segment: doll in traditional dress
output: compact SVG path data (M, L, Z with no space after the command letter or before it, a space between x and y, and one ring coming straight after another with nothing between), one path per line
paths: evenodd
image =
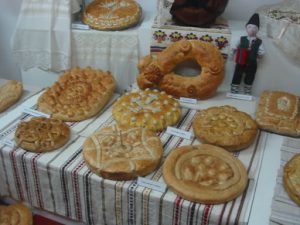
M231 85L231 93L239 93L240 85L243 76L245 73L244 82L244 94L251 95L252 85L254 81L257 68L257 58L261 58L265 53L261 38L260 40L256 35L259 30L260 21L259 23L259 14L255 13L249 20L246 25L247 36L241 36L240 39L233 48L233 52L236 53L236 64Z

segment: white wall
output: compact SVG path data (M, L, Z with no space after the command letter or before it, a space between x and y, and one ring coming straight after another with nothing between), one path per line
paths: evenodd
M228 4L223 15L224 17L229 19L232 20L242 20L247 21L251 16L255 10L259 7L263 5L273 4L284 1L278 0L229 0Z
M13 59L10 48L10 39L15 27L22 0L0 0L1 5L0 10L0 78L12 79L16 79L21 80L21 73L18 66L16 64Z

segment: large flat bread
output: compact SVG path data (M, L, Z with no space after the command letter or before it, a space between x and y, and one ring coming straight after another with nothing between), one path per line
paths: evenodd
M259 126L259 128L276 133L296 137L300 137L300 119L299 110L300 106L299 101L299 97L294 95L290 93L278 91L264 91L260 97L259 102L256 113L256 120Z
M138 3L134 0L95 0L88 5L85 9L83 13L83 22L95 29L104 30L119 30L127 28L132 26L138 23L141 17L142 13L142 9Z
M30 209L24 205L20 203L16 203L8 206L0 206L0 225L32 225L33 223L33 218L32 213Z
M110 72L106 72L88 67L83 69L77 67L67 71L49 88L38 98L38 109L41 111L51 115L51 117L65 121L81 121L96 115L103 108L113 95L116 86L115 81Z
M18 146L26 150L34 152L44 152L54 150L62 146L69 140L70 136L70 130L67 124L66 124L60 120L48 118L36 117L38 118L33 118L27 122L23 122L19 123L15 133L15 141Z
M127 180L134 179L138 176L143 176L148 174L154 170L158 165L161 159L163 150L160 139L152 132L144 128L134 128L124 129L114 125L115 126L106 127L99 130L86 140L83 146L83 155L86 163L95 173L104 178L114 180Z
M255 139L257 133L258 127L254 119L251 118L251 116L244 112L239 111L235 108L231 106L225 105L227 106L213 107L207 109L201 110L197 113L193 121L193 126L194 132L197 138L203 143L207 143L219 146L224 148L229 151L236 151L244 149L252 144Z
M158 131L162 130L168 126L174 125L180 118L181 114L181 110L178 101L171 96L157 90L145 89L147 90L143 91L128 93L120 97L116 103L114 103L112 110L112 115L119 125L127 127L145 127L153 131Z
M2 112L4 111L16 102L21 97L23 90L23 85L19 81L13 80L9 80L4 84L0 86L0 112Z
M300 206L300 154L296 154L290 159L284 167L283 180L283 184L285 189L292 200Z
M163 168L163 174L166 184L177 194L183 198L192 201L207 204L217 204L227 202L233 200L243 192L247 186L248 178L247 172L243 164L229 152L222 148L216 146L205 144L200 145L193 145L183 146L175 149L169 154L164 163Z

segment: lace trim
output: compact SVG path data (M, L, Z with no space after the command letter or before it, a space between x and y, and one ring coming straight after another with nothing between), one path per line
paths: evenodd
M70 57L67 56L63 54L59 53L39 52L25 51L23 52L13 52L13 56L14 56L18 63L20 63L23 69L26 70L37 67L41 69L46 71L50 70L56 72L60 72L62 71L70 68Z

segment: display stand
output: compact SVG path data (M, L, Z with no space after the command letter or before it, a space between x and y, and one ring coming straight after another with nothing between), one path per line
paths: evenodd
M158 218L168 217L161 223L170 224L175 214L173 223L180 224L186 224L188 220L198 224L205 217L201 217L204 208L208 213L212 212L214 207L203 206L180 199L168 191L166 195L171 196L171 200L165 202L160 194L145 188L135 186L134 182L112 182L103 180L90 172L84 164L80 155L80 147L85 137L97 128L112 123L110 107L94 121L83 126L76 124L77 128L72 148L62 149L69 157L75 148L76 155L75 160L70 164L61 166L65 158L56 158L43 164L47 157L40 154L35 155L27 153L20 149L12 149L5 145L0 146L1 168L0 176L1 182L5 187L1 186L1 194L9 196L19 200L22 192L24 195L23 200L28 200L26 196L30 193L32 206L42 208L42 212L51 211L64 217L52 217L56 220L70 225L74 222L69 220L70 218L89 223L104 220L108 225L112 220L117 224L134 223L155 224ZM227 218L227 223L234 222L252 225L268 225L271 212L271 203L276 182L276 177L280 162L280 152L283 136L263 132L263 138L260 143L261 152L251 173L251 180L247 195L247 207L240 209L233 208L234 212ZM268 51L258 70L258 75L254 89L254 93L257 97L265 89L278 89L292 92L300 96L298 81L299 68L288 61L273 45L267 36L263 36L264 43ZM144 56L150 52L150 46L157 46L162 49L166 47L166 41L171 41L173 28L165 27L166 40L161 41L156 33L163 28L152 24L156 15L145 8L144 20L139 26L128 32L134 32L137 38L137 49L132 49L134 58L126 70L124 65L114 65L119 66L117 75L122 79L117 81L126 88L135 81L137 57ZM230 104L254 116L255 112L256 102L229 99L225 97L225 93L220 90L228 91L234 66L232 61L228 60L225 66L225 79L216 96L206 101L200 101L188 111L193 112L198 109L204 108L214 105ZM91 30L72 30L76 36L86 36L82 38L76 38L74 49L79 48L73 64L84 66L89 65L89 62L80 63L79 57L88 57L94 43L102 32ZM45 76L38 70L23 71L22 77L25 84L37 84L42 80L45 87L51 85L58 75L44 70ZM11 107L10 116L0 117L1 131L13 127L21 112L21 104L27 101L20 101L17 107ZM244 29L244 21L229 21L229 28L215 33L222 35L227 35L226 41L240 36ZM55 184L56 180L59 184L56 190L62 189L61 193L67 193L68 197L55 195L55 207L53 203L54 189L49 194L49 183ZM85 39L90 41L88 50L83 55L79 55L84 49ZM230 47L230 43L226 43L221 50L226 55ZM188 29L180 29L183 38L192 32ZM170 138L179 145L189 143L178 139ZM29 191L25 188L30 186L27 180L29 176L35 186L31 186ZM64 188L59 176L64 177L67 181ZM126 205L133 196L137 197L131 205ZM93 58L93 65L99 66L97 59ZM199 39L207 34L194 34ZM92 201L91 205L86 203L86 196ZM132 212L137 212L135 219L131 218ZM50 178L55 179L50 182L42 178ZM163 211L159 211L164 205L168 207ZM55 152L51 155L59 157L59 153ZM40 187L44 191L40 193L36 192ZM212 219L208 223L213 224L217 221ZM156 52L155 47L151 47L151 51ZM183 127L191 129L186 123ZM173 211L168 206L175 207ZM146 214L148 220L143 220ZM89 195L92 191L97 194ZM120 33L115 32L117 38ZM161 176L157 180L162 181ZM113 205L111 199L115 199ZM31 174L32 170L37 172ZM211 39L216 40L217 36ZM192 120L189 117L188 123ZM240 213L237 220L237 213ZM153 176L156 180L158 176ZM9 179L14 179L11 183ZM2 135L1 138L7 137Z

